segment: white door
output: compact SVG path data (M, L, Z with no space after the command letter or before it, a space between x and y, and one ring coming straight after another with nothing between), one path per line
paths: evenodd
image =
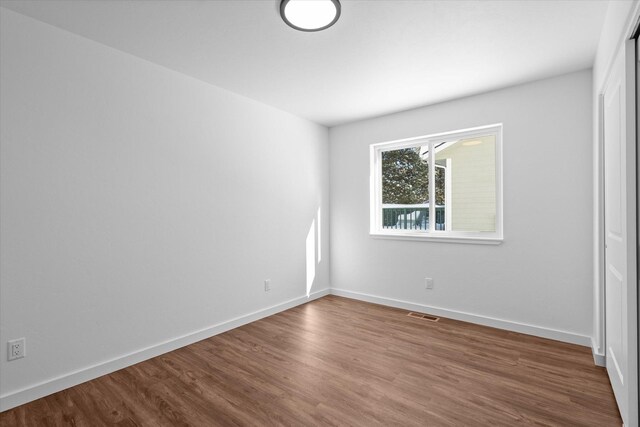
M637 272L636 249L636 166L635 115L635 41L629 41L618 54L607 82L603 96L605 235L605 275L606 367L625 426L638 426L638 400L637 388L638 380L637 351Z

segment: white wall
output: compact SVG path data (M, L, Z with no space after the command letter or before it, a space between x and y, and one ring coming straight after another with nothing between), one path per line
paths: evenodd
M330 130L331 204L331 283L336 292L367 298L382 297L384 302L401 301L444 309L450 315L462 312L477 321L487 317L506 321L488 323L581 343L587 346L592 332L592 154L590 142L592 138L592 74L587 70L489 93L336 127ZM504 244L496 246L375 239L369 236L369 144L502 122L504 127ZM434 277L435 289L429 292L424 289L424 277Z
M593 253L594 275L593 281L594 297L593 317L594 329L593 351L598 357L599 363L604 363L604 281L602 270L603 259L601 219L603 215L601 196L602 186L602 166L599 133L600 135L599 121L600 113L598 104L600 95L604 90L604 85L615 55L619 51L625 39L630 36L630 31L638 16L639 0L632 1L610 1L605 18L593 69L593 149L593 167L594 173L593 190L594 194L593 201L594 220L593 227L594 242Z
M29 395L29 387L61 377L215 325L307 294L306 239L319 208L322 212L322 258L316 267L312 291L328 288L328 132L326 128L7 10L1 9L0 81L1 227L0 346L4 355L7 340L26 336L27 358L9 362L0 357L0 390L4 408ZM263 279L272 278L272 292L263 292Z

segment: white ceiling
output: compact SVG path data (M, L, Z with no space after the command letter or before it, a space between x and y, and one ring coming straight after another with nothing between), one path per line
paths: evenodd
M298 32L285 25L278 13L279 0L178 1L48 0L26 1L1 0L2 6L221 87L328 126L398 111L591 67L607 7L607 1L515 1L464 1L342 0L342 16L334 27L319 33Z

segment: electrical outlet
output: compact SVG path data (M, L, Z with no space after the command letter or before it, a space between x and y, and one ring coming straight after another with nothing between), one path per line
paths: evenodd
M264 291L267 292L271 290L271 279L266 279L264 282Z
M434 282L432 278L427 278L429 277L425 278L425 283L427 291L428 290L432 290L434 287Z
M25 357L26 353L25 348L25 338L19 338L19 339L8 341L8 360L10 361L21 358Z

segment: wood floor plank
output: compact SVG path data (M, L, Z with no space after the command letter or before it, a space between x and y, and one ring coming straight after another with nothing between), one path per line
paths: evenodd
M622 424L605 370L594 366L589 348L447 319L434 322L408 317L406 311L333 296L314 301L7 411L0 413L0 426L8 426L276 426L509 426L518 425L618 427Z

